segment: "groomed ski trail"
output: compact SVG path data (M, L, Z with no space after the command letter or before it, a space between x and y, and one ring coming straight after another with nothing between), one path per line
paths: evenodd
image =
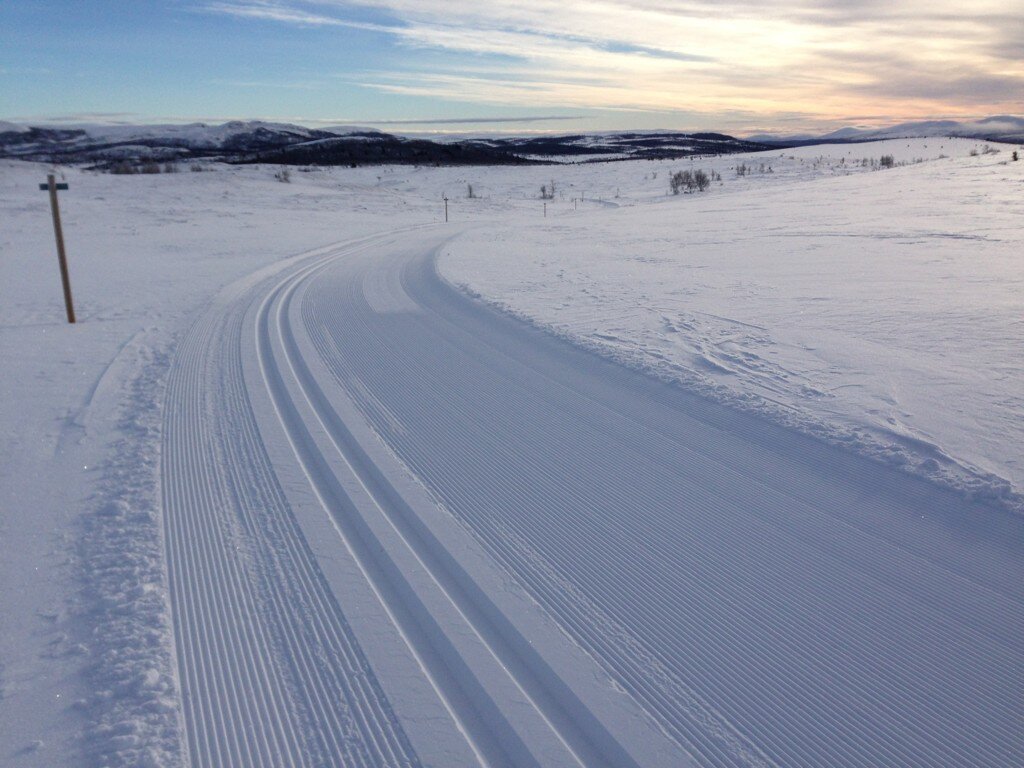
M165 430L165 503L168 557L188 746L194 765L365 765L604 766L678 765L687 758L574 648L519 594L497 583L497 595L487 593L452 552L472 563L481 557L468 537L442 532L439 542L423 519L438 510L399 465L365 454L366 434L357 440L331 407L298 353L287 316L294 289L338 258L349 258L369 246L336 248L262 280L257 276L225 292L191 331L173 366ZM552 668L559 664L569 669L565 678ZM591 711L596 701L606 722ZM527 620L525 631L509 619Z
M621 368L484 308L450 288L435 271L439 232L421 228L338 246L265 272L223 293L182 343L170 380L163 461L167 552L188 746L193 765L673 765L744 766L1017 765L1024 762L1024 522Z
M179 349L170 377L163 455L165 526L169 577L189 756L193 765L253 766L352 765L418 765L417 759L396 719L289 509L260 440L242 376L240 348L249 290L227 290L193 327Z

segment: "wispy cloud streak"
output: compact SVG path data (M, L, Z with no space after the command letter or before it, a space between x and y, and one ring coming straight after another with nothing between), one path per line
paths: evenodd
M205 4L205 11L302 26L343 27L392 35L397 49L423 49L448 54L449 65L428 71L404 65L400 54L389 71L359 74L359 83L386 93L486 104L723 113L727 111L767 115L804 114L823 119L845 114L883 114L903 119L936 114L965 115L1019 108L1024 90L1024 58L1019 49L1023 15L1012 0L975 0L966 13L960 0L782 0L769 4L748 0L452 0L239 0ZM382 21L362 21L369 12Z

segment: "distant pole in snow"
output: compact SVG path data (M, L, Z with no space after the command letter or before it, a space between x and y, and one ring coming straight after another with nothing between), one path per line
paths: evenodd
M47 183L39 185L41 190L48 191L50 200L59 264L68 323L73 325L76 321L73 305L71 288L59 211L57 190L68 190L68 185L64 183L56 183L54 174L48 174Z
M546 219L546 203L547 202L543 203L543 214Z
M447 223L449 219L448 218L448 199L445 195L443 198L444 201L445 221Z

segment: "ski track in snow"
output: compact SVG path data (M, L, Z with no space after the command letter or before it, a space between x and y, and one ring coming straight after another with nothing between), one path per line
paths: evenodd
M165 508L169 572L189 751L194 765L278 766L325 765L341 760L345 765L413 765L417 762L328 587L319 575L308 547L289 510L260 441L242 377L240 346L246 303L216 304L194 327L179 351L170 380L165 430Z
M455 291L436 273L434 251L441 234L421 230L356 241L292 263L224 291L181 344L169 378L164 432L163 477L167 557L188 752L193 765L665 765L744 766L1019 765L1024 763L1024 560L1024 520L636 373L492 311Z

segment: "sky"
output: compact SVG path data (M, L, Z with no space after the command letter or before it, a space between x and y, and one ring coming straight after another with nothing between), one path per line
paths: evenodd
M0 0L0 118L17 122L166 122L265 119L317 126L364 125L399 131L572 131L635 128L797 133L941 118L966 119L1024 111L1024 0L447 0Z

